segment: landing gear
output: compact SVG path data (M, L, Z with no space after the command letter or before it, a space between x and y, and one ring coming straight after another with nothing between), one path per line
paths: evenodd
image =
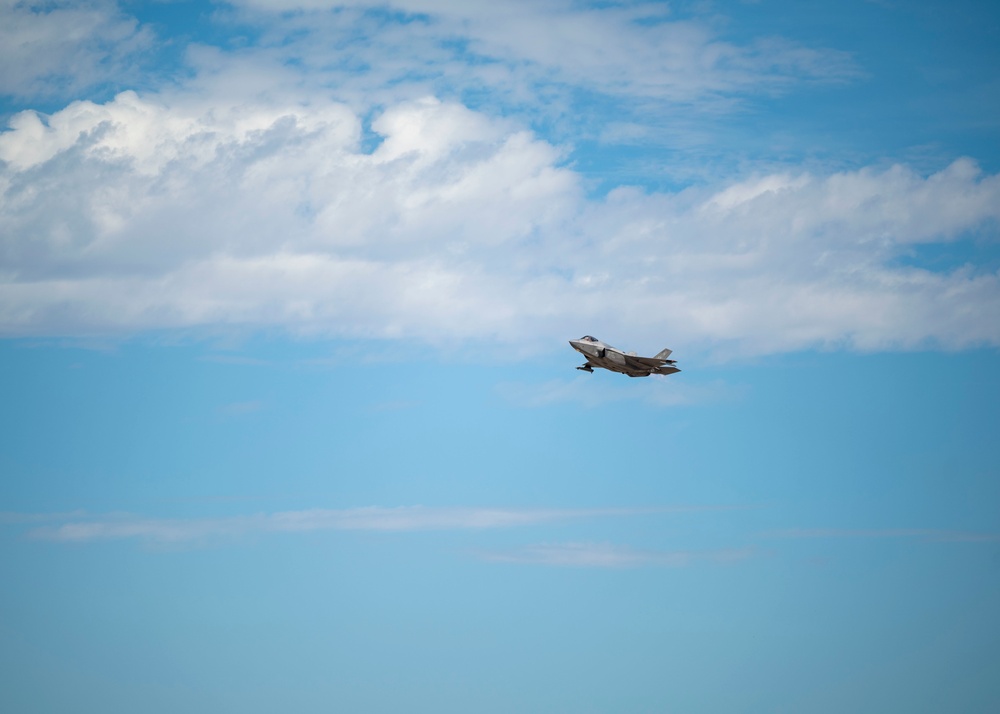
M593 373L593 367L588 363L583 365L576 368L578 370L585 371L589 373Z

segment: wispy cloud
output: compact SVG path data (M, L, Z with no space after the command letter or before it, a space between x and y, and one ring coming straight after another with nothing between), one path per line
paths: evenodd
M571 543L541 544L503 551L479 551L477 557L492 562L555 566L605 568L628 568L650 566L680 567L702 562L728 564L740 562L755 556L754 548L707 550L703 551L687 550L667 551L639 550L624 546L602 543Z
M86 511L81 510L58 513L29 513L7 512L0 512L0 524L13 525L41 523L48 523L73 520L87 517Z
M467 97L480 109L551 131L557 144L596 140L628 144L643 135L645 145L674 148L669 161L625 159L623 151L615 160L627 175L661 182L667 174L684 182L710 174L709 163L735 164L733 156L750 150L736 135L729 118L744 115L748 104L819 84L845 84L862 73L850 53L789 38L756 36L704 4L669 5L659 0L623 3L508 0L502 3L419 0L321 2L310 0L235 0L236 13L217 13L215 17L240 18L237 27L255 26L260 31L257 45L234 52L199 49L190 53L195 82L216 92L284 75L284 84L310 87L313 93L330 93L363 113L427 95L453 99ZM599 171L607 179L608 165Z
M660 2L630 3L626 6L537 0L496 3L444 2L437 0L352 1L340 3L336 13L330 13L328 4L311 1L234 0L245 9L244 20L266 27L263 44L280 56L303 62L314 71L338 67L347 84L359 85L366 82L383 91L394 85L420 82L436 90L463 90L487 87L514 103L526 96L547 95L561 105L571 98L564 88L584 86L590 91L622 97L656 98L689 104L712 96L780 90L800 81L838 80L858 73L849 53L806 46L776 37L745 42L727 41L720 31L725 25L694 17L683 18Z
M0 0L0 94L24 97L66 96L109 80L138 80L141 75L135 61L153 44L153 35L133 18L125 15L113 0Z
M237 416L251 414L259 411L264 407L264 403L259 400L251 400L247 401L237 402L227 404L219 408L220 413L229 416Z
M242 536L257 533L281 533L332 530L397 532L443 530L480 530L534 525L575 519L636 516L644 514L715 510L730 510L730 506L679 506L654 508L556 509L529 509L407 506L390 508L372 507L345 509L312 509L220 518L182 519L149 518L130 514L93 515L77 514L48 517L31 516L39 520L63 522L30 530L28 536L35 539L64 542L135 539L159 543L175 543Z
M967 531L943 529L909 528L863 529L814 528L812 529L791 529L774 531L763 534L765 538L812 539L838 539L842 538L853 539L917 539L930 542L1000 542L1000 533Z

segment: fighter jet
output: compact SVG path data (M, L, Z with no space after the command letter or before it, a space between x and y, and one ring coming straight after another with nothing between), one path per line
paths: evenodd
M588 335L576 340L570 340L569 344L586 357L587 362L576 369L592 373L594 366L625 374L631 377L645 377L651 374L667 375L682 371L674 366L676 361L668 359L672 352L670 349L664 349L652 358L638 357L635 352L623 352Z

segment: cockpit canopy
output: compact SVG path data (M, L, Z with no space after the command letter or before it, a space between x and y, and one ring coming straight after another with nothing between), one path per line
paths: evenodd
M587 335L586 335L581 338L581 341L596 343L600 341L595 338L595 337Z

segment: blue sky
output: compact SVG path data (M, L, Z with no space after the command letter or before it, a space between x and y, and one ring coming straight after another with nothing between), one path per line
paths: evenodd
M1000 425L1000 13L988 2L525 2L246 0L231 2L6 2L0 3L0 424L0 706L4 711L159 712L994 712L1000 702L1000 477L996 434ZM647 355L669 346L683 371L667 378L580 373L568 341L586 333Z

